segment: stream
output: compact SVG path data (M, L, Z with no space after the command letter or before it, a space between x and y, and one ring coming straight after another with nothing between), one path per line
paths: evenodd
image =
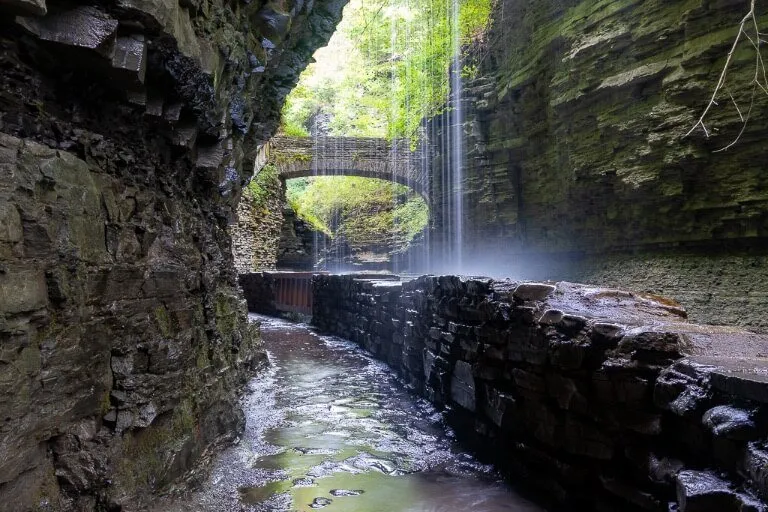
M178 510L278 512L282 511L373 512L499 512L503 511L530 512L543 510L512 491L489 466L480 463L457 445L440 412L405 389L388 366L374 360L349 341L314 333L305 325L252 314L251 321L259 321L272 366L251 382L243 401L247 424L240 442L220 454L207 481Z

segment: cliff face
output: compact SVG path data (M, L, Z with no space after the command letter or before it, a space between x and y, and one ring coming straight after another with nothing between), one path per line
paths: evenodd
M256 331L247 324L245 306L238 289L227 226L251 172L256 148L276 127L279 106L316 47L326 43L339 17L344 1L241 3L187 0L95 2L89 5L33 0L0 1L0 412L0 510L136 510L155 490L181 475L207 450L236 435L244 422L236 402L237 389L265 356Z
M738 47L728 78L728 86L708 118L709 140L700 129L684 138L708 102L749 2L607 0L601 1L546 1L502 0L495 9L493 26L483 47L469 60L478 70L478 78L468 81L465 101L467 106L468 166L465 183L466 247L476 248L470 262L498 256L521 262L521 274L597 281L604 284L646 288L674 295L686 290L706 302L704 311L687 302L694 319L762 326L766 303L758 286L766 280L765 249L768 230L768 177L764 171L767 98L759 90L750 120L738 144L723 152L714 152L735 138L743 126L729 93L746 115L755 67L755 53L748 41ZM747 280L708 261L708 256L716 251L738 258L755 278ZM660 250L674 269L668 281L644 285L649 263L655 272L666 266L653 267ZM743 306L728 307L728 297L750 295L754 313L745 314ZM768 25L767 7L759 3L761 26ZM725 301L705 297L707 285ZM717 278L703 284L697 275L718 274ZM697 263L693 274L682 267L693 258ZM712 318L725 309L725 317ZM546 267L555 262L561 270Z
M284 223L285 193L285 183L267 168L258 173L257 177L246 187L237 209L237 223L230 227L233 243L234 262L238 273L243 274L259 270L274 270L278 257L278 248Z

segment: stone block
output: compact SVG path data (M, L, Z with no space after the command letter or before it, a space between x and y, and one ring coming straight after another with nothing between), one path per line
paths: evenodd
M581 368L584 364L591 346L587 340L566 338L567 339L558 339L552 340L549 344L548 352L549 360L553 365L563 369L575 370Z
M47 14L47 9L45 0L0 0L0 7L13 13L22 15L43 16Z
M512 298L522 301L542 301L556 292L556 286L544 283L521 283L515 288L511 294Z
M107 14L93 7L87 6L80 6L68 10L64 10L41 18L17 18L18 23L41 40L52 42L69 46L82 48L96 51L106 56L111 56L118 26L118 21Z
M549 309L544 312L538 320L538 324L539 323L546 326L551 325L551 326L559 324L563 320L564 316L563 311L556 309Z
M13 314L32 311L47 307L47 290L45 276L42 270L14 268L9 268L4 272L0 272L0 312Z
M696 377L697 365L691 365L689 360L683 360L668 368L661 371L654 388L654 404L658 407L670 411L679 416L698 418L705 411L712 399L711 392L708 388L707 370L702 369L700 377Z
M0 242L13 243L21 242L23 234L20 215L14 204L10 203L0 204Z
M513 430L518 421L517 417L518 413L515 400L511 395L502 392L491 386L486 384L484 387L485 390L482 411L492 422L503 431L508 432Z
M662 503L660 499L649 492L638 489L637 485L632 482L626 482L610 476L604 475L600 475L600 481L604 489L610 493L622 499L624 502L628 502L633 504L642 510L654 511L658 511L662 509Z
M453 401L462 407L472 412L476 410L476 394L475 381L472 372L472 367L469 363L462 361L457 361L454 366L452 374L451 385L451 397Z
M733 396L762 403L768 403L768 359L741 359L735 358L730 360L724 359L720 360L718 366L711 373L711 383L714 388Z
M525 398L519 406L524 423L527 432L539 441L552 448L557 448L561 447L563 442L562 431L562 421L556 412L544 403L538 400L530 400Z
M511 371L515 385L520 389L530 391L534 393L543 395L546 394L546 384L544 378L538 375L521 369L516 368Z
M751 412L744 409L729 405L721 405L709 409L703 416L702 422L714 435L734 440L748 441L755 439L760 436L757 426L752 417Z
M614 348L618 343L624 334L624 329L622 325L605 322L597 322L592 325L589 335L593 342L598 346L606 348Z
M114 53L112 57L112 67L118 70L125 71L127 76L133 81L135 85L144 83L146 71L147 49L146 41L143 35L138 34L116 38Z
M614 440L593 423L579 420L567 414L564 425L562 444L563 448L571 454L603 460L608 460L614 457Z
M559 407L564 410L570 410L582 413L586 412L588 408L588 401L582 393L574 380L557 373L547 372L545 375L547 394L556 401Z
M677 474L677 499L681 512L742 512L742 500L731 487L729 483L711 472L701 471L683 470Z
M768 500L768 451L763 443L749 442L746 448L741 470L746 474L760 496L764 500Z

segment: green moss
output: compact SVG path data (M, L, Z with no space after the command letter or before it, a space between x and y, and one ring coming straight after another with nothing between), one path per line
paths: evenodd
M277 168L271 163L264 166L260 172L256 176L246 187L244 191L244 196L251 201L252 205L258 209L266 209L267 200L281 193L280 192L282 187Z
M343 234L353 249L365 250L390 245L396 250L404 249L428 224L428 207L423 198L405 186L382 180L352 176L334 176L307 180L300 186L288 186L288 200L297 215L309 223L316 229L333 237Z
M171 337L173 333L171 319L169 314L166 308L162 305L155 308L154 312L155 320L157 326L160 332L163 336L167 338Z
M99 406L100 414L102 417L107 414L111 408L110 391L108 388L102 395L100 402L100 408Z
M141 488L157 489L166 483L166 474L173 459L169 456L178 450L185 441L195 434L198 420L191 400L185 399L174 409L170 418L134 433L129 433L124 440L120 462L117 471L117 482L131 492L135 492Z
M55 470L51 467L50 471L44 471L38 482L39 486L32 501L35 505L33 510L37 512L49 512L52 510L59 510L59 502L60 490L57 483L57 478L55 474Z
M204 369L210 366L211 362L208 353L208 348L207 343L199 347L196 358L196 365L198 369Z
M216 295L215 304L215 313L217 326L219 330L223 335L229 336L237 329L237 310L232 297L224 293L220 293Z

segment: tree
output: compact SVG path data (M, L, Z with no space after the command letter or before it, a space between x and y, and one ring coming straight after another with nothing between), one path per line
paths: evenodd
M718 105L718 98L727 92L728 98L736 110L742 122L741 129L738 134L730 143L716 151L718 152L727 150L738 142L746 129L752 114L757 94L761 92L768 95L768 79L762 55L762 44L768 42L762 38L767 34L760 32L756 7L756 0L750 0L750 8L739 24L738 31L730 50L710 100L703 112L697 121L684 137L688 136L699 128L704 132L705 136L709 138L710 132L705 123L708 115L713 107ZM754 75L750 83L752 89L748 95L748 107L744 113L728 86L729 71L734 60L734 56L740 43L746 39L753 48L755 54Z

